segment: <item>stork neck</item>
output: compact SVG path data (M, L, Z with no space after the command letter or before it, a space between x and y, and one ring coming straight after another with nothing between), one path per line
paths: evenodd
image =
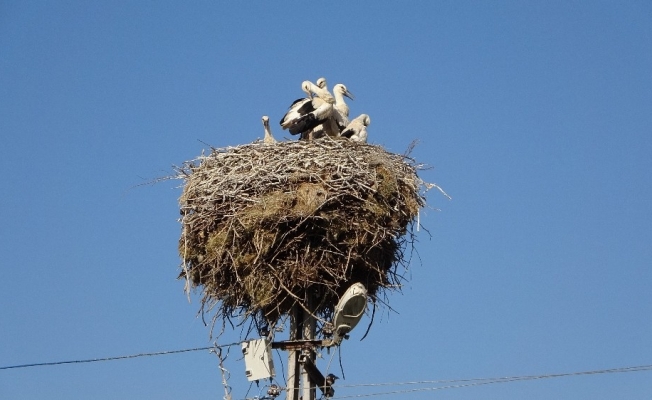
M345 103L343 94L341 92L337 91L336 90L333 94L333 95L335 99L335 104L339 105Z
M318 97L324 101L327 102L331 104L335 104L336 101L332 94L325 88L321 88L318 86L311 83L310 86L310 90Z

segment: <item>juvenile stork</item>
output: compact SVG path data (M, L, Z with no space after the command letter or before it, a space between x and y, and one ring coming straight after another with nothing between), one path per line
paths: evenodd
M334 117L339 129L338 134L348 126L349 122L349 109L348 105L344 102L344 97L348 97L348 98L353 100L354 98L353 94L349 92L344 84L336 84L333 88L333 94L335 99L334 110Z
M352 120L344 130L342 131L341 136L346 137L353 141L358 142L367 143L367 132L366 128L370 123L370 117L366 114L361 114L361 115Z
M323 137L327 135L333 136L333 135L337 136L341 130L333 124L332 117L326 121L316 126L310 130L302 133L301 134L300 140L310 140L319 138ZM321 77L316 81L316 85L320 88L328 92L327 80L323 77ZM334 108L334 113L336 110L337 102L337 98L338 97L334 96L335 101Z
M263 142L266 144L270 144L277 143L277 140L273 137L269 124L269 118L268 116L264 116L262 117L262 121L264 128L264 137Z
M316 81L316 85L321 88L327 90L328 90L327 85L327 83L326 78L322 77Z
M349 108L344 99L345 96L351 99L354 99L354 97L343 84L336 84L333 88L333 97L335 101L332 116L321 124L318 125L311 130L303 133L302 132L301 139L313 139L320 138L326 135L333 137L339 137L342 130L348 125L349 121L348 117L349 113ZM320 88L328 91L326 80L325 78L319 78L316 83Z
M299 99L292 103L288 111L280 122L281 127L288 130L293 135L309 132L319 125L327 121L332 116L334 107L335 99L327 89L318 86L309 81L302 82L302 89L308 96L307 98Z

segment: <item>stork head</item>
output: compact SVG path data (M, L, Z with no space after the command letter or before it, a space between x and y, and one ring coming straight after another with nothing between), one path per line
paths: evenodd
M262 116L262 121L263 125L267 126L269 123L269 117L265 115L266 116Z
M312 95L313 91L312 88L314 85L309 81L304 81L301 86L302 90L306 93L309 98L312 99L313 96Z
M324 89L328 88L327 87L327 83L326 78L322 77L321 77L316 81L316 85L321 88Z
M352 93L348 91L347 87L343 84L336 84L334 87L334 92L337 92L353 100L354 100L354 97Z
M370 125L370 119L369 115L365 114L361 114L359 118L361 118L363 123L365 127Z

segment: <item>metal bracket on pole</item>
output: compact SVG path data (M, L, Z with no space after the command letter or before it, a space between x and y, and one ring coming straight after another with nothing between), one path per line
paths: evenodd
M285 351L290 350L299 351L305 349L305 348L328 347L332 345L332 340L326 340L313 339L309 340L291 340L275 342L272 342L271 345L273 349L279 349Z
M321 390L325 397L332 397L334 394L334 390L332 387L333 380L337 378L331 375L328 375L334 377L328 380L318 369L310 357L303 354L299 356L299 363L302 364L304 369L308 374L313 383Z
M310 357L305 354L301 354L299 357L299 363L303 365L304 370L309 374L310 378L323 392L323 388L325 381L323 374L319 371Z

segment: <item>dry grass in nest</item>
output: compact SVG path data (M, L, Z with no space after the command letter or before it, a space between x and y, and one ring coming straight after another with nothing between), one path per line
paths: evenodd
M178 168L178 174L185 182L180 200L182 231L178 249L183 260L182 275L190 286L202 289L202 310L214 310L214 320L230 321L237 317L240 322L250 319L259 325L275 325L297 304L308 311L308 296L317 299L310 311L322 322L329 321L339 298L352 283L359 282L365 285L372 301L376 302L385 290L399 288L403 278L401 274L407 262L404 252L413 241L412 230L420 209L426 204L422 191L428 187L416 174L420 166L406 156L389 153L379 146L326 138L314 141L289 141L268 145L258 142L241 146L217 149Z

